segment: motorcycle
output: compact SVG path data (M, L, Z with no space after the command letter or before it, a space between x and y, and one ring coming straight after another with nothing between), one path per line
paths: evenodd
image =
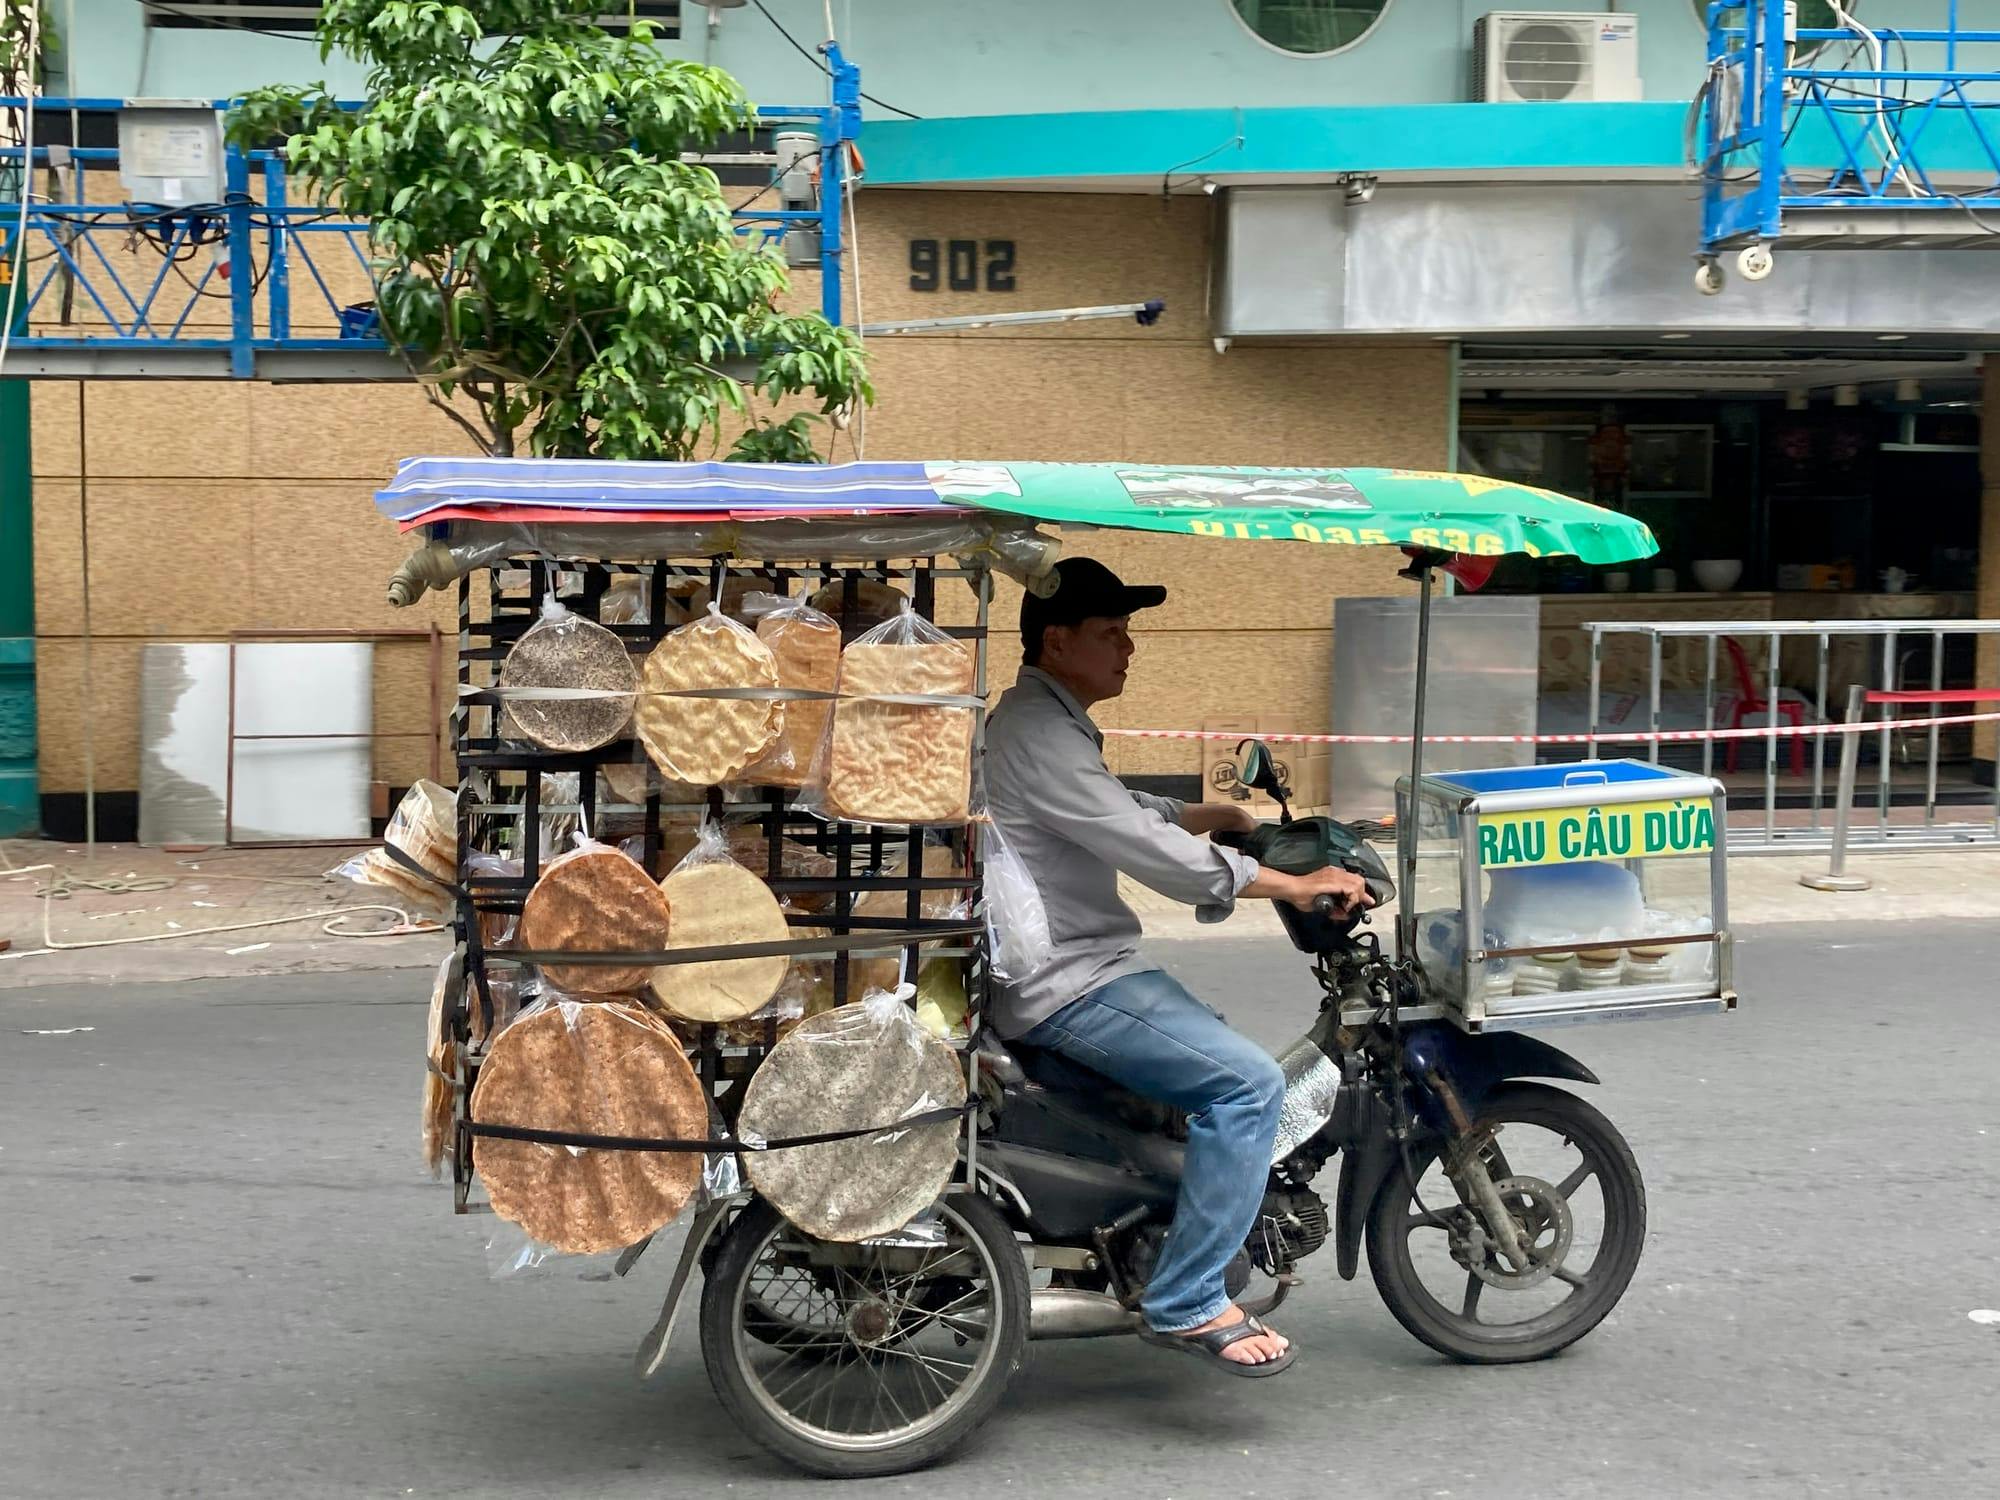
M695 1222L660 1323L641 1351L641 1371L656 1369L692 1262L705 1271L700 1316L703 1357L718 1397L751 1437L806 1470L832 1477L880 1476L923 1466L962 1446L994 1410L1029 1341L1130 1334L1140 1327L1138 1304L1171 1225L1186 1132L1182 1117L1054 1053L984 1037L976 1052L981 1118L959 1187L898 1233L852 1246L813 1240L759 1199L719 1201ZM1586 1065L1521 1033L1469 1034L1442 1020L1404 1020L1422 995L1417 963L1385 955L1363 912L1338 914L1327 897L1310 913L1276 902L1292 944L1309 957L1322 995L1315 1022L1279 1059L1287 1079L1280 1131L1257 1221L1225 1275L1229 1294L1258 1316L1276 1309L1300 1282L1299 1264L1331 1243L1338 1274L1354 1279L1364 1246L1375 1286L1398 1323L1433 1350L1464 1364L1501 1364L1546 1359L1591 1332L1617 1304L1635 1272L1645 1236L1645 1190L1631 1150L1604 1114L1558 1083L1597 1084ZM1328 817L1293 818L1270 755L1251 741L1241 780L1279 802L1280 818L1247 834L1219 836L1268 867L1300 875L1334 864L1362 876L1376 906L1395 894L1384 861L1354 830ZM1338 1156L1332 1205L1315 1187ZM1269 1289L1245 1298L1257 1273Z

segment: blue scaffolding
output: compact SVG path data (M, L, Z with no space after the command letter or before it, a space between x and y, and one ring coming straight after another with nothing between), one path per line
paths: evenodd
M1739 273L1754 281L1772 274L1774 249L2000 248L2000 129L1992 115L2000 103L2000 32L1962 27L1958 0L1948 0L1943 28L1911 29L1864 25L1852 5L1829 5L1837 27L1801 27L1786 0L1716 0L1707 7L1709 65L1691 119L1690 165L1701 177L1703 216L1695 282L1706 293L1722 290L1721 255L1734 250Z
M0 207L0 268L21 264L23 286L12 299L16 322L4 375L31 378L223 378L334 382L408 379L408 369L389 351L370 300L344 301L335 285L353 282L351 260L371 285L368 224L291 201L284 159L276 151L225 149L223 202L176 208L126 202L29 202L22 247L19 199ZM743 207L734 213L738 234L767 244L802 238L821 275L821 310L831 323L842 322L841 259L852 147L861 127L859 70L829 44L826 52L832 99L827 105L757 107L758 130L792 128L817 138L810 206ZM118 167L117 149L32 146L31 162L17 146L0 149L0 168L27 192L36 169L73 163L84 170L62 176L87 183L93 169ZM125 100L37 97L37 115L119 111ZM771 162L774 188L790 165L780 153L753 152L719 158L733 164ZM0 97L0 109L23 107L23 99ZM0 306L8 305L4 269L0 269Z

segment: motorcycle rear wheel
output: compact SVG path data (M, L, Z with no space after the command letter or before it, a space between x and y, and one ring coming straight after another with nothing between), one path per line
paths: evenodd
M1477 1273L1459 1235L1475 1218L1457 1199L1438 1165L1441 1142L1411 1144L1409 1170L1392 1170L1371 1207L1366 1236L1372 1277L1391 1314L1417 1339L1454 1360L1475 1365L1526 1362L1548 1358L1587 1334L1614 1308L1631 1280L1643 1248L1646 1224L1645 1191L1636 1160L1607 1117L1577 1096L1542 1084L1515 1081L1492 1091L1478 1112L1474 1128L1500 1127L1484 1155L1497 1176L1516 1183L1543 1182L1562 1197L1561 1207L1542 1202L1535 1189L1524 1186L1502 1194L1525 1236L1543 1257L1533 1273L1519 1274L1488 1247L1479 1252ZM1487 1321L1477 1315L1484 1299L1551 1285L1571 1288L1555 1305L1516 1321ZM1517 1177L1523 1161L1507 1149L1535 1129L1561 1141L1564 1165L1561 1179ZM1573 1206L1579 1193L1593 1180L1597 1185L1595 1251L1587 1270L1577 1270L1572 1257ZM1437 1294L1420 1269L1413 1244L1426 1253L1450 1245L1449 1258L1465 1275L1456 1307ZM1415 1207L1412 1177L1423 1184L1424 1212Z
M705 1278L700 1319L704 1362L717 1397L748 1436L804 1470L829 1478L866 1478L902 1473L939 1461L968 1442L992 1413L1026 1351L1031 1293L1025 1259L1013 1231L989 1202L972 1194L947 1194L931 1210L940 1231L936 1246L882 1250L822 1242L792 1227L763 1199L752 1200L731 1225ZM785 1289L808 1282L832 1292L806 1312Z

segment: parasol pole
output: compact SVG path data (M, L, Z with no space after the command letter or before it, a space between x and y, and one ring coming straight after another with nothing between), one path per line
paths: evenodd
M1399 901L1396 928L1398 957L1409 957L1415 954L1416 915L1414 886L1416 850L1415 814L1419 781L1422 774L1433 566L1438 554L1423 551L1414 555L1411 564L1401 575L1415 580L1420 587L1414 682L1415 700L1413 719L1409 789L1406 806L1399 808L1397 820Z

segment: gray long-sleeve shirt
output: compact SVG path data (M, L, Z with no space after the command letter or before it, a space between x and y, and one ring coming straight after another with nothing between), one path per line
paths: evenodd
M1117 895L1117 875L1121 872L1163 895L1194 905L1203 921L1219 921L1231 912L1236 895L1258 874L1256 862L1179 827L1183 802L1127 789L1102 761L1102 736L1077 699L1052 676L1027 666L991 712L984 759L990 812L1036 882L1047 913L1054 952L1051 961L1022 984L999 987L994 1022L1002 1037L1017 1037L1074 1000L1119 977L1157 968L1139 955L1140 919Z

